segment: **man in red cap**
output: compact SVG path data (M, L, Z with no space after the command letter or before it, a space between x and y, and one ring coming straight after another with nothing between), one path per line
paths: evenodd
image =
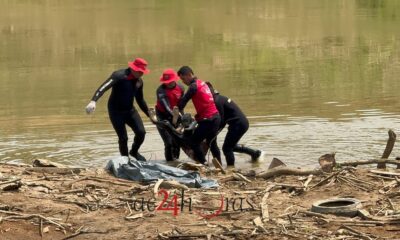
M178 74L180 78L189 88L178 103L179 110L182 110L191 99L196 110L195 118L198 124L198 125L190 139L190 143L196 160L203 164L206 162L205 155L201 148L201 143L204 139L210 147L213 156L221 163L221 155L215 140L217 135L221 120L220 116L214 101L213 96L207 84L195 76L192 69L188 66L184 66L179 69Z
M157 103L155 108L157 117L159 121L168 120L172 125L173 111L172 113L173 108L177 105L184 92L184 87L176 82L179 78L176 72L172 69L166 69L160 78L160 82L162 83L158 88L156 92L157 98ZM165 129L158 126L156 126L164 143L165 149L164 153L167 161L172 161L179 158L180 152L180 148L179 146Z
M135 134L134 141L131 149L129 152L130 155L140 161L147 161L138 151L144 140L146 134L142 120L139 114L133 104L135 98L137 103L143 112L148 116L148 107L143 97L143 84L142 75L149 73L147 66L147 62L141 58L136 58L133 62L128 62L129 68L118 70L112 73L111 75L97 90L86 108L88 114L93 113L96 107L96 102L108 89L113 88L108 101L108 111L111 122L118 136L119 149L121 156L128 156L128 137L125 124L131 128Z

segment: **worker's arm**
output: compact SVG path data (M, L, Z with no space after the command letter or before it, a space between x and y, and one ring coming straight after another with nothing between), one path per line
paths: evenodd
M193 96L197 91L197 86L196 82L193 82L193 83L189 85L189 87L187 91L182 97L179 102L178 105L179 110L181 111L185 108L186 104L190 101Z
M117 78L113 73L104 83L100 85L100 86L96 91L91 100L96 102L103 94L119 81L120 78Z
M162 86L157 89L157 97L161 104L167 112L171 115L173 115L172 109L170 108L170 104L168 99L166 93L165 89Z
M96 91L92 98L90 102L86 107L86 110L87 114L93 113L95 111L96 105L97 100L109 89L118 82L120 78L116 77L114 73L96 90Z
M143 88L143 83L142 79L137 80L140 81L140 85L137 90L136 96L135 96L137 103L143 112L149 117L149 113L148 112L149 110L147 104L144 99Z

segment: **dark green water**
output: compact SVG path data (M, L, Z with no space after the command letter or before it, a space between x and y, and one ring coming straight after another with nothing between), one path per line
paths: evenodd
M183 65L191 65L199 77L213 82L218 90L236 101L251 120L251 128L241 142L266 151L266 165L273 156L295 165L315 165L319 155L336 150L338 160L361 159L379 157L383 151L389 128L399 130L400 20L400 0L346 0L206 1L196 1L68 0L0 0L0 161L29 162L32 158L39 157L70 164L86 166L103 166L108 159L118 155L117 140L108 119L106 105L108 94L100 100L95 116L86 116L84 109L94 91L114 70L126 67L127 62L136 57L143 57L149 62L150 74L145 77L145 97L149 105L154 105L158 78L164 68L171 67L176 69ZM146 120L147 136L141 152L150 159L162 159L163 145L155 128ZM244 167L250 166L247 157L238 155L238 164ZM222 146L224 131L218 141Z

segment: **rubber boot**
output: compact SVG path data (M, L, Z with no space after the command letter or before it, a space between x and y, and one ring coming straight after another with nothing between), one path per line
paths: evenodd
M132 150L128 153L137 160L140 161L147 161L146 158L139 153L137 152L135 152Z
M164 152L165 157L166 161L173 161L174 159L173 154L173 150L171 146L167 146L169 147L165 147Z
M179 160L180 154L180 148L179 146L176 146L172 147L172 150L173 158L177 160L178 158Z
M258 159L261 155L261 151L259 150L255 150L248 147L246 147L243 145L236 145L233 149L234 152L243 153L250 155L252 160L254 161Z

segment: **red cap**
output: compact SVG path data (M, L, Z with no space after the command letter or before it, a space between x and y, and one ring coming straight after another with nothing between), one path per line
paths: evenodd
M133 70L135 71L142 72L144 74L146 74L150 72L147 68L147 63L144 59L140 58L136 58L133 62L128 62L128 66Z
M164 83L162 84L167 84L178 80L179 78L176 72L172 69L165 69L161 77L160 78L160 82Z

